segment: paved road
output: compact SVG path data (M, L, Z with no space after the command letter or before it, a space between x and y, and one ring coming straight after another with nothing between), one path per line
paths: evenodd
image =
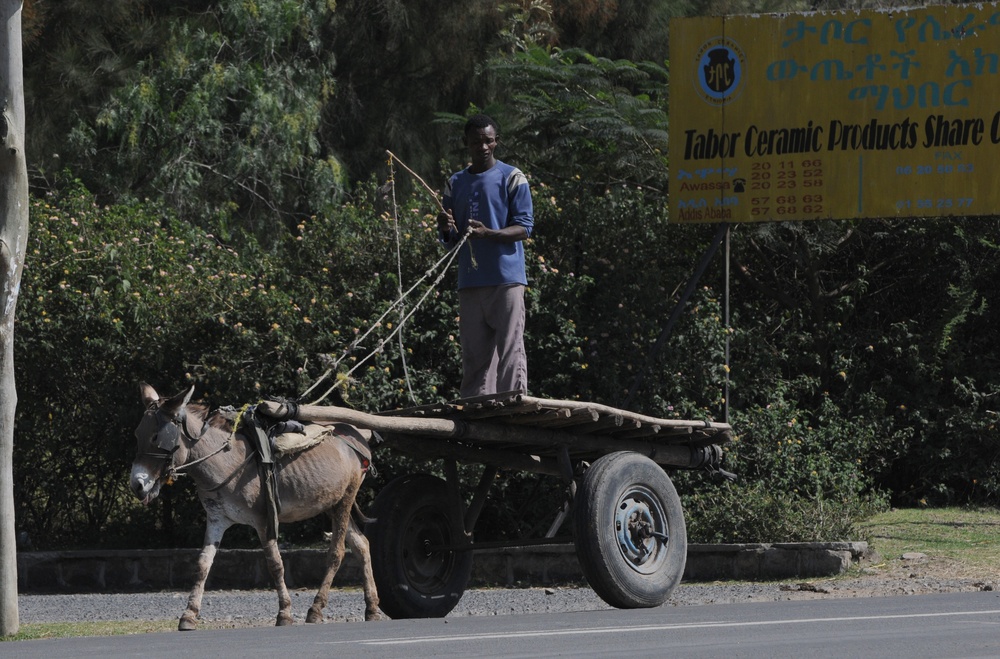
M200 656L245 658L249 656L328 657L335 656L393 658L457 656L520 657L564 656L603 657L625 654L631 657L828 657L905 658L1000 657L1000 592L982 592L898 597L771 602L674 607L629 611L605 610L565 613L390 621L375 623L352 622L284 628L255 628L184 633L175 632L132 636L40 640L0 644L0 656L14 658L70 656L78 658Z

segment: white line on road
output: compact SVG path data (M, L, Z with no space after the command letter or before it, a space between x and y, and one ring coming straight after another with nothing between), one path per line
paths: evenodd
M711 622L687 624L683 623L677 624L622 626L572 630L549 630L474 634L458 636L432 636L363 641L351 641L356 644L373 646L430 643L437 643L449 641L478 641L482 640L580 635L690 629L808 624L820 622L877 621L904 619L994 615L1000 614L1000 609L979 611L924 613L866 616L854 616L823 618L811 618L787 620L771 620L748 622Z

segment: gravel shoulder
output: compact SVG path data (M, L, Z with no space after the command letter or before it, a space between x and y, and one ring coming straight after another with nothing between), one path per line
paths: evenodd
M958 562L918 554L882 562L878 559L845 575L824 579L759 583L735 582L684 583L677 588L666 606L684 606L810 599L893 596L1000 589L1000 569L974 569ZM40 623L114 620L131 621L152 621L178 619L186 605L187 592L155 592L151 593L56 595L21 595L18 599L21 624ZM469 589L449 617L585 611L610 608L588 586L562 585L549 587ZM273 625L276 612L276 595L270 591L207 591L204 597L201 618L203 628L229 628ZM327 611L327 622L363 621L363 597L360 589L340 589L332 592ZM296 590L291 592L295 621L302 622L314 596L311 590Z

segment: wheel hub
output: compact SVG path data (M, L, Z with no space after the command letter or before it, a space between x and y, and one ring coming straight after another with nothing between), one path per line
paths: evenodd
M446 520L434 511L423 510L415 514L406 528L402 540L402 551L405 569L412 585L420 590L434 587L447 578L451 565L449 554L432 551L431 547L443 545L448 536Z
M656 498L642 489L634 489L622 495L616 508L615 521L615 532L619 548L628 565L638 572L644 574L651 574L657 571L665 559L668 537L665 521L666 517Z

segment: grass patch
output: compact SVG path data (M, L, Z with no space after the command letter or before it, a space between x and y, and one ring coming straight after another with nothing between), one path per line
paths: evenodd
M21 624L18 634L0 637L0 641L16 641L89 636L110 636L175 631L177 623L172 619L162 621L101 621L79 622L43 623Z
M859 525L870 545L888 563L899 561L904 554L918 552L927 555L929 559L948 562L971 572L981 572L983 576L1000 576L1000 510L991 508L937 508L933 509L895 509L874 516Z
M18 634L9 636L0 636L0 642L72 637L95 636L109 636L166 632L177 633L177 619L152 621L102 621L37 623L21 624ZM225 629L248 626L273 626L273 621L269 619L255 624L235 624L231 621L219 620L199 620L198 628L202 630Z

